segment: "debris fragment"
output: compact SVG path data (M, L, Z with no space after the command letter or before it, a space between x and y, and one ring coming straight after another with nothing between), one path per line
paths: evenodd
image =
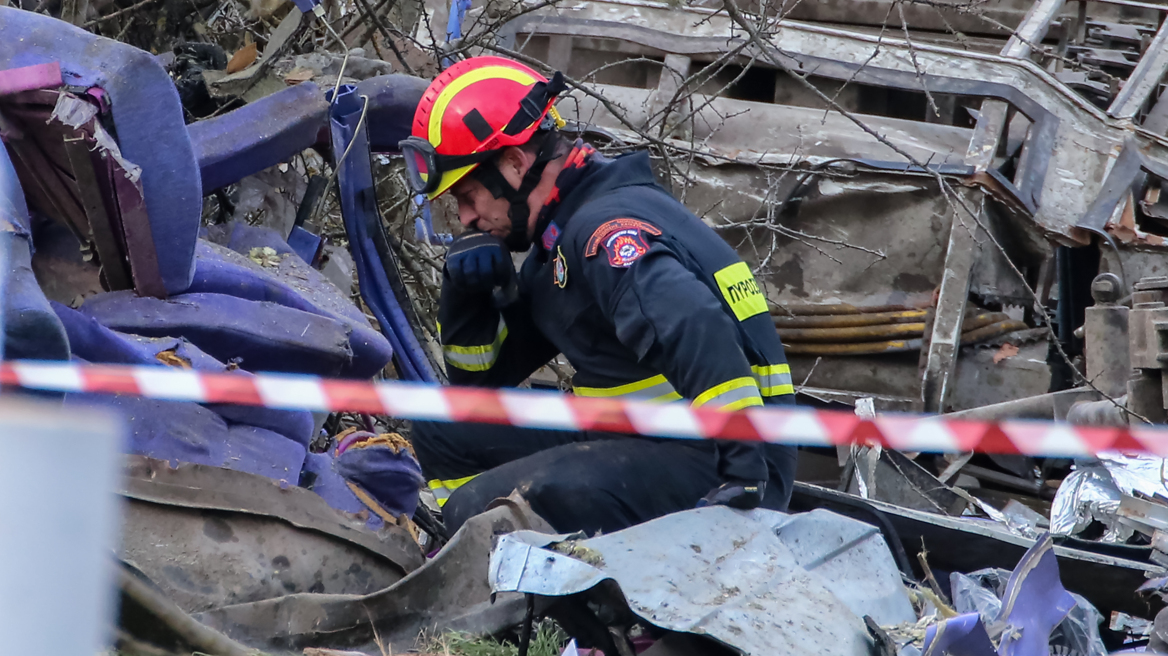
M997 364L1006 359L1018 355L1019 351L1018 347L1010 343L1005 343L998 349L993 358L994 364Z
M177 354L178 347L164 350L157 353L155 357L158 361L169 366L185 369L191 369L192 365L190 360Z
M249 252L248 257L255 263L265 267L278 267L282 261L282 257L272 247L262 247L252 248Z
M242 71L254 63L258 55L258 48L257 44L253 42L246 45L235 53L228 62L225 70L229 74L233 74Z

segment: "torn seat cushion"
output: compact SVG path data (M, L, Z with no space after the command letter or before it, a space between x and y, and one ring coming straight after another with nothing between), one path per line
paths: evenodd
M124 334L105 327L89 316L55 302L50 302L52 308L63 324L73 353L85 361L107 364L169 366L188 367L198 371L223 372L228 369L225 365L182 338L165 337L153 338ZM286 410L230 404L205 404L207 408L217 413L230 424L243 424L275 432L306 447L312 439L314 424L311 412ZM240 371L238 375L250 375Z
M272 303L251 301L221 294L184 294L165 301L136 295L128 290L97 295L86 300L79 310L107 327L122 332L149 337L183 337L219 361L226 362L238 359L240 367L248 371L267 371L331 376L342 375L370 375L363 369L354 370L348 329L333 319Z
M189 126L188 130L200 167L204 195L284 161L315 143L319 132L326 127L328 106L321 89L311 82L305 82L276 92L218 117L201 120Z
M25 199L6 148L0 144L0 231L4 231L8 244L7 269L3 283L4 358L15 359L67 360L70 356L69 345L62 325L53 312L46 297L38 284L32 269L31 223Z
M348 370L353 376L368 377L380 371L392 359L393 351L385 337L371 327L367 319L355 305L321 273L303 262L274 231L255 228L244 230L240 226L229 237L236 250L201 240L198 247L196 272L190 289L192 293L225 294L252 301L268 302L330 318L342 324L349 332L349 346L353 354L353 361ZM265 255L261 250L267 246L277 255ZM248 256L255 248L255 256L262 264Z
M65 406L97 405L109 407L121 412L129 429L129 442L125 450L129 453L175 462L191 462L242 471L297 484L306 454L305 447L272 431L245 425L230 425L218 414L197 404L156 400L130 396L70 394L65 399Z
M366 527L376 530L383 526L384 522L380 516L370 511L357 497L345 481L335 470L332 453L308 453L301 475L300 486L317 493L333 508L349 514L366 516Z

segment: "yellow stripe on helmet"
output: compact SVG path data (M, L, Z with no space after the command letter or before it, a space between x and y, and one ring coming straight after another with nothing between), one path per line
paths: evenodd
M435 101L429 117L428 134L428 140L436 150L442 141L441 126L448 105L459 93L471 85L489 79L506 79L527 86L535 85L537 79L526 73L507 66L488 66L480 69L473 70L452 80L440 93Z

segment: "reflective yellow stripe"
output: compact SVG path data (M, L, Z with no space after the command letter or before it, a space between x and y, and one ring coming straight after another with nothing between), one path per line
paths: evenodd
M462 91L471 85L489 79L506 79L525 86L530 86L536 84L536 79L525 73L510 67L502 66L487 66L464 74L452 80L440 93L435 101L430 113L428 129L428 140L436 150L442 141L441 128L447 107L452 100ZM492 129L499 129L495 125Z
M473 475L467 477L449 480L440 480L436 479L428 481L427 485L434 495L439 506L440 507L444 506L449 497L452 492L476 477L478 475Z
M713 387L699 395L693 402L693 407L700 407L706 405L712 405L716 407L755 405L754 403L741 404L746 399L758 399L758 405L761 405L761 397L756 380L752 377L740 377Z
M794 394L794 389L788 364L777 364L779 365L755 366L751 367L757 381L761 393L764 397Z
M766 300L759 287L748 265L741 261L713 273L722 294L736 317L740 322L749 318L768 311Z
M502 345L508 334L508 330L501 318L496 337L492 344L477 346L467 346L443 345L444 356L448 364L462 370L475 372L489 370L496 362Z
M721 406L717 409L728 411L738 410L746 407L759 406L765 405L761 397L749 395Z
M664 375L658 375L647 379L609 388L599 388L576 386L573 391L577 396L610 398L615 397L626 397L657 401L666 401L677 400L682 398L667 380Z

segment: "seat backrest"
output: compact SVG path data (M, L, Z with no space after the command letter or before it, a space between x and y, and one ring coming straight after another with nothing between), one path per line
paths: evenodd
M162 281L169 294L181 293L190 285L194 270L194 253L201 218L202 192L200 173L184 121L181 104L172 80L153 55L128 45L95 35L57 19L13 8L0 7L0 70L59 61L66 86L101 88L109 99L116 139L124 158L142 169L141 185Z

